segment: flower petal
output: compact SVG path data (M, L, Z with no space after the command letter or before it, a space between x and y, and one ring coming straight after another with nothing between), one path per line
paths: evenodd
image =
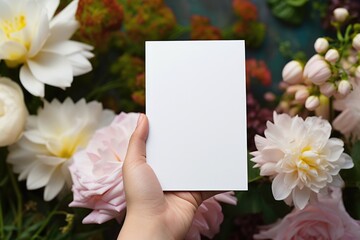
M44 97L45 92L45 88L43 83L36 79L29 69L28 64L27 66L26 64L22 66L20 70L20 80L25 89L31 93L32 95L40 97Z
M284 177L286 176L283 174L278 174L274 179L272 183L272 191L275 199L278 200L282 200L289 196L292 190L285 182Z
M63 188L65 184L65 181L61 174L61 171L57 170L52 174L50 181L47 184L45 188L44 195L44 199L45 201L49 201L53 199L54 197L58 195Z
M27 184L27 188L30 190L37 189L45 186L49 181L51 176L55 169L53 166L50 166L42 164L36 163L33 167L29 173L26 184Z
M36 28L33 30L30 49L28 55L28 57L32 58L33 57L37 54L43 46L47 39L50 34L49 29L49 22L47 18L47 15L45 11L41 11L39 16L37 16L38 19Z
M309 188L305 187L303 189L295 188L293 192L293 198L294 204L297 208L302 209L306 206L310 198L311 191Z
M52 86L61 87L68 87L72 84L73 78L72 69L70 63L63 57L57 54L41 52L34 58L28 61L28 65L30 70L35 77L35 78L44 83Z
M38 0L38 1L41 5L46 7L47 11L48 19L50 20L54 16L55 12L59 5L60 1L61 0Z
M27 52L26 48L21 44L17 42L13 41L6 41L0 45L0 59L3 59L13 61L20 61L25 58L25 56Z
M75 15L77 10L78 2L79 2L78 0L74 0L69 4L59 13L54 17L50 23L51 28L56 25L59 24L68 22L75 19Z

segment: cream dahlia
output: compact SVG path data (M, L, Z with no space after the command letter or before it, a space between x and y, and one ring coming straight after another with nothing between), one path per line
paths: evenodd
M101 104L95 101L86 103L84 99L74 103L69 97L62 103L55 99L50 103L44 100L44 107L38 111L38 114L29 116L26 124L26 128L21 139L16 143L9 147L9 153L7 162L13 165L13 171L19 174L19 180L26 180L26 185L29 190L45 187L44 198L47 201L51 200L60 193L61 190L65 188L65 182L69 188L72 182L68 167L72 160L73 154L86 146L96 129L108 125L114 117L114 113L108 110L103 110Z
M9 67L13 67L21 65L20 72L20 81L27 91L36 96L44 97L44 84L62 88L70 87L74 76L80 75L90 71L92 68L88 58L94 56L90 52L91 46L78 42L69 40L78 27L78 23L75 18L78 2L77 0L73 1L63 10L55 16L53 16L59 4L60 0L29 0L25 1L21 0L0 0L0 60L4 60Z
M293 203L297 208L302 209L306 206L312 196L316 197L316 193L326 190L330 186L341 186L343 182L339 174L340 169L347 169L353 167L353 162L349 155L343 153L344 149L342 140L335 138L330 138L331 126L327 121L317 117L309 117L304 120L298 116L292 117L286 114L277 115L274 111L274 123L267 122L267 128L264 133L265 137L255 136L255 140L257 151L251 153L254 157L250 160L256 163L254 167L260 168L260 175L265 176L269 176L273 179L272 186L273 195L276 200L284 200L289 204Z

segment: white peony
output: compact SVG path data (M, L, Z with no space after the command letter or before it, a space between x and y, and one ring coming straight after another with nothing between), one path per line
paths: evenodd
M340 169L347 169L353 167L352 159L347 154L343 153L343 141L336 138L330 138L331 128L329 122L318 117L309 117L304 120L298 116L292 117L286 114L279 115L274 112L274 123L267 122L267 128L264 133L265 137L257 135L255 139L256 146L258 151L251 153L254 157L250 160L256 163L254 167L260 167L260 175L273 177L272 188L273 195L276 200L284 200L289 204L293 203L297 208L302 209L306 206L312 196L321 191L326 190L328 186L341 186L343 182L339 174Z
M20 87L15 82L8 78L0 77L0 141L0 147L5 146L12 144L18 140L25 126L26 119L28 114L27 109L25 105L22 91Z
M39 110L37 116L29 116L23 136L18 142L10 147L7 162L13 165L13 171L19 174L19 180L27 180L26 184L29 190L45 187L44 198L47 201L51 200L60 193L65 186L65 181L70 188L72 182L68 167L72 160L73 154L86 146L96 129L107 125L111 122L115 115L112 111L102 109L102 105L95 101L87 103L83 99L75 103L68 98L62 103L55 99L50 103L44 101L44 107Z
M63 10L55 16L53 16L59 4L60 0L14 0L10 1L4 0L0 0L0 60L5 60L6 64L11 67L22 65L20 69L20 81L27 91L36 96L44 97L44 84L62 88L70 87L74 76L80 75L89 72L92 68L88 58L94 56L90 52L91 46L78 42L69 40L78 27L78 23L75 18L78 2L77 0L73 1Z

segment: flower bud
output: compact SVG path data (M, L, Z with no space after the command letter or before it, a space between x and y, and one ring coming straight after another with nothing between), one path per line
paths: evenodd
M360 78L360 65L358 66L357 67L355 71L355 76L356 78Z
M336 87L334 83L326 82L320 86L320 92L327 97L331 97L336 91Z
M324 38L318 38L315 42L314 47L316 52L319 53L323 53L328 50L329 45L328 41Z
M348 18L349 14L348 10L345 8L336 8L333 12L335 20L340 23L345 21Z
M317 60L313 62L312 63L309 67L308 72L308 79L313 83L317 85L321 85L327 81L331 76L331 70L327 62L323 60Z
M318 96L310 96L306 99L305 106L306 108L311 111L315 110L320 104L320 101Z
M23 95L21 88L15 82L8 78L0 77L0 141L0 146L7 146L12 144L16 142L19 138L23 132L27 117L28 113L24 102Z
M298 90L295 94L295 98L296 100L301 102L305 102L305 101L309 96L310 93L309 92L307 88L305 88Z
M292 60L285 65L282 72L283 81L284 81L290 84L296 84L302 82L303 70L303 68L300 62L293 60Z
M312 56L307 62L304 68L303 74L303 78L306 78L304 79L308 78L309 65L310 67L314 61L319 60L323 60L324 58L318 54L316 54Z
M339 52L335 49L330 49L326 52L325 56L325 60L326 60L332 63L336 63L338 61L339 57Z
M360 51L360 33L359 33L353 38L352 45L357 51Z
M350 93L352 87L350 82L347 80L341 80L339 84L338 85L338 91L341 95L345 96Z
M276 95L274 93L270 92L266 92L264 95L264 99L269 102L274 102L276 99Z

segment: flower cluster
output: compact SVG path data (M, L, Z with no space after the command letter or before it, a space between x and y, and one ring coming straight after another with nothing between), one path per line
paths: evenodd
M358 105L359 100L360 68L359 62L360 40L360 24L349 24L349 11L344 8L335 8L332 14L332 25L337 29L337 38L323 37L316 39L314 46L316 53L305 63L299 60L292 60L285 65L282 72L283 81L280 85L285 90L277 110L285 113L279 114L274 111L273 122L268 121L263 136L255 136L256 151L252 152L253 157L251 161L255 163L254 168L260 168L260 176L267 176L271 183L272 196L277 200L282 200L287 204L296 207L281 220L271 225L260 227L260 233L253 236L256 239L356 239L360 234L360 223L348 215L342 200L342 188L346 186L340 174L341 169L350 169L358 166L356 150L359 146L357 142L360 138L360 109ZM344 175L350 183L359 177L357 170L353 170L351 178ZM331 138L332 131L336 129L338 138ZM352 152L352 158L344 152Z

